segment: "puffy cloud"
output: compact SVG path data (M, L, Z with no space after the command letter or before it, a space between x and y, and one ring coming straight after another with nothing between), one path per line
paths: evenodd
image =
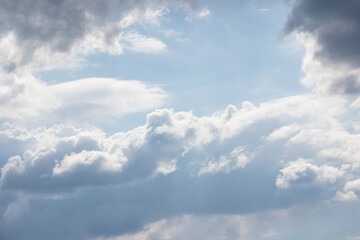
M40 57L53 56L53 53L67 57L63 54L72 51L72 47L84 38L88 33L92 31L97 27L105 24L106 19L109 14L110 1L99 1L95 3L90 3L81 0L77 1L46 1L40 0L35 2L21 1L23 0L13 1L7 1L5 0L0 2L1 6L0 20L3 30L8 31L8 35L4 38L12 38L14 41L8 41L8 45L2 46L2 50L11 49L18 49L14 55L11 51L7 51L8 60L12 67L7 70L12 70L19 66L30 64L34 66L43 67L33 63L41 60L41 65L47 65L46 61L38 59Z
M303 65L302 67L306 75L301 81L305 86L312 88L316 91L323 94L353 94L358 93L360 89L359 85L360 68L346 63L342 63L332 62L331 60L327 61L321 59L316 55L321 47L313 35L301 33L298 36L299 41L302 42L306 49L306 54L303 60Z
M360 50L359 40L360 34L359 29L360 23L359 10L360 6L356 1L350 0L341 1L341 2L334 0L329 1L321 0L317 1L305 0L297 0L294 4L291 14L287 22L286 29L288 32L296 30L310 33L315 36L318 43L321 47L316 53L316 56L320 59L327 61L339 63L346 63L357 67L360 59Z
M215 159L208 162L205 166L200 169L199 174L200 175L208 173L224 172L227 173L238 168L244 168L248 162L252 159L254 154L248 153L245 151L244 147L239 146L241 147L236 147L230 154L226 155L221 155L216 161Z
M325 0L314 1L308 0L296 0L294 4L292 11L288 19L285 29L286 33L297 31L301 33L302 42L304 42L307 51L303 65L306 75L302 81L307 86L312 87L317 91L324 93L334 93L338 94L351 93L359 93L360 89L360 67L359 63L360 57L359 47L360 31L359 4L354 0L339 1L333 0L329 1Z
M18 153L2 167L1 184L4 189L20 189L28 191L46 191L58 188L70 189L84 185L96 185L125 183L162 174L169 174L175 171L184 159L190 158L192 172L197 172L201 176L206 173L226 173L245 168L254 161L263 161L269 148L279 149L279 157L285 158L285 163L273 156L269 156L272 161L286 166L277 170L281 173L277 178L276 185L281 188L289 188L293 183L305 181L309 185L318 183L327 184L335 184L337 179L343 176L347 170L358 171L358 162L356 156L360 154L357 142L359 135L348 133L337 119L341 112L345 103L340 99L335 103L326 98L305 95L281 99L263 104L257 107L246 101L240 111L231 105L223 112L207 117L196 117L190 112L175 113L169 109L157 110L147 116L146 124L127 132L120 132L108 137L99 129L84 130L62 125L53 127L28 130L5 125L2 134L9 139L27 142L28 149ZM326 163L328 159L341 159L341 162ZM71 96L68 92L66 87L63 92ZM198 158L197 162L191 159Z
M337 191L335 196L334 199L336 201L344 202L349 201L353 201L358 199L356 194L352 191L344 192L346 193L339 191Z
M280 171L281 173L276 180L277 187L282 188L289 188L291 184L297 185L300 187L307 187L314 184L313 182L326 183L328 182L333 183L340 177L344 174L343 170L328 165L318 166L310 163L310 161L305 159L298 159L297 161L289 162L288 166L281 170Z
M119 132L107 137L102 130L94 128L77 128L70 125L58 125L47 128L27 129L6 124L0 134L3 144L8 145L12 140L18 143L1 168L2 219L0 225L2 234L10 239L21 238L23 234L41 239L65 237L59 233L67 228L66 237L80 239L118 237L119 239L182 237L197 221L204 222L202 229L207 229L214 223L227 222L224 232L212 232L213 236L226 237L236 236L254 239L284 232L270 226L259 231L233 231L239 227L246 229L249 219L244 215L302 205L311 207L325 203L330 204L356 203L358 191L357 180L360 175L358 164L358 134L349 132L344 128L345 122L340 121L348 104L341 99L327 98L311 95L304 95L279 99L256 106L246 101L239 110L234 105L210 116L198 117L189 112L174 112L168 109L157 110L147 115L146 124L125 132ZM35 227L49 221L52 229L45 231ZM69 217L75 222L71 227L63 223ZM192 231L194 238L206 233L199 228L199 232ZM210 218L198 219L200 214L209 214ZM239 216L222 216L231 213ZM189 213L192 217L181 217ZM147 226L142 232L134 233L140 230ZM30 217L37 220L29 221ZM179 222L178 229L174 227Z
M90 3L83 0L70 1L66 0L37 0L31 3L25 0L18 0L14 1L2 0L0 4L0 23L3 34L1 40L0 54L4 57L0 62L3 71L10 72L27 69L28 71L49 69L63 67L74 67L81 56L95 52L106 52L112 54L121 54L123 50L121 39L121 32L126 28L134 24L159 24L159 19L169 11L169 7L173 6L189 11L196 9L198 0L171 1L162 0L137 2L128 0L124 1L98 1ZM139 49L139 41L148 46L145 51L149 52L149 44L157 49L164 49L164 45L161 41L151 38L137 37L138 41L134 49ZM134 40L134 36L130 39Z

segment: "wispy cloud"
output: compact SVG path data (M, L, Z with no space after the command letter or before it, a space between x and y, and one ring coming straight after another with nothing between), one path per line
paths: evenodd
M122 35L121 39L123 44L124 44L124 48L128 49L132 51L144 53L148 53L157 54L162 53L167 51L167 46L163 42L158 39L150 37L147 37L135 32L127 32Z

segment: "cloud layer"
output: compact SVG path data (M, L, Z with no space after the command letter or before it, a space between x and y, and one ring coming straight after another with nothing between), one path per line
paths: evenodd
M359 134L345 129L354 123L339 121L345 113L344 108L348 103L341 99L319 97L315 95L301 95L264 103L257 107L245 101L240 109L230 105L224 112L207 117L196 117L190 112L175 112L167 109L157 110L149 114L145 125L126 132L121 132L108 136L97 128L82 129L67 125L59 125L48 128L25 129L6 124L0 134L6 146L13 140L18 147L1 168L1 183L2 195L23 194L28 197L20 197L16 200L4 200L8 206L3 210L2 231L5 238L21 238L21 234L29 234L31 226L25 227L30 216L35 217L34 224L40 224L48 214L55 216L50 225L58 229L38 230L33 237L56 239L58 232L67 228L64 218L70 217L79 223L70 228L69 236L81 239L111 235L115 236L141 230L145 224L184 214L248 214L263 210L282 209L304 204L313 206L328 201L333 203L356 201L359 193L358 180L360 176L358 159L359 151ZM100 207L97 202L104 202L104 206ZM67 204L74 204L71 211ZM99 214L107 218L98 218Z

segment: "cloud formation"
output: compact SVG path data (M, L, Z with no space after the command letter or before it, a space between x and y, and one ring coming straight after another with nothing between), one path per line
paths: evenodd
M106 78L97 78L83 79L50 85L45 84L30 74L25 74L21 76L12 73L10 74L2 74L0 90L0 118L6 119L7 118L23 121L30 121L32 119L41 122L45 120L50 123L55 122L60 119L78 122L83 121L90 123L95 123L110 117L111 118L118 117L127 113L150 110L162 106L167 96L161 88L157 87L149 87L138 81L121 81L116 79ZM47 114L52 114L50 119Z
M166 0L135 2L130 0L98 1L90 3L84 0L38 0L30 2L25 0L18 0L14 1L2 0L0 4L0 27L3 32L0 50L1 56L7 56L0 61L0 65L3 72L11 72L25 69L29 71L38 70L46 70L54 68L74 66L81 56L96 52L106 52L110 54L121 54L123 50L121 39L121 33L130 26L136 24L159 24L159 19L168 12L168 7L173 6L188 11L196 10L198 0L186 0L178 1ZM159 40L141 37L142 46L146 43L146 49L139 47L139 41L131 42L135 51L153 52L155 43L155 50L164 49L164 44ZM149 41L151 41L151 50L149 50Z
M111 54L122 54L125 49L142 53L162 53L168 50L166 44L160 40L128 28L137 24L159 25L163 16L170 12L170 6L193 12L187 15L189 19L201 19L209 17L211 13L207 8L197 9L197 1L190 0L176 1L155 0L151 1L52 1L0 0L0 23L3 33L0 43L0 78L0 118L3 123L0 132L0 238L9 239L219 239L260 239L273 238L284 239L324 237L321 226L331 226L338 217L352 229L358 229L357 222L347 216L360 216L358 201L360 192L360 124L356 112L360 107L359 98L351 103L345 97L328 96L329 93L346 94L359 92L358 5L355 1L323 1L297 0L285 28L286 33L296 31L307 51L303 64L306 75L302 82L315 90L315 94L292 96L262 103L258 106L246 101L239 108L230 104L224 111L207 116L197 116L191 112L175 112L171 109L156 109L147 115L145 124L124 132L106 133L101 129L91 126L62 123L69 119L88 123L97 118L114 118L130 112L150 110L161 107L167 96L160 87L146 85L139 81L123 81L112 78L88 78L50 85L34 77L33 72L61 67L77 66L85 55L100 52ZM335 236L339 239L356 238L359 234L355 232L334 233L334 229L327 229L326 240ZM28 127L27 122L42 120L45 126ZM182 34L170 30L164 35L177 36ZM325 218L332 213L336 218Z
M320 97L315 95L300 95L263 103L257 107L245 101L240 109L230 105L225 111L206 117L196 117L190 112L174 112L168 109L156 110L147 116L146 124L125 132L121 132L108 136L98 128L77 128L70 125L59 125L48 128L25 129L6 124L1 132L2 140L7 146L12 140L24 144L16 144L15 154L11 154L2 167L0 184L5 206L1 223L3 236L10 238L21 238L21 234L29 234L33 226L24 227L24 231L16 231L27 223L30 216L35 217L34 224L41 224L49 213L55 217L50 226L56 226L59 230L36 231L34 238L56 238L58 231L67 227L61 222L70 216L77 223L68 231L69 237L81 239L116 236L139 231L147 224L186 214L249 214L260 211L288 208L294 206L308 204L312 206L326 202L355 202L359 193L358 180L360 175L358 159L359 151L359 134L347 131L344 126L351 123L341 121L347 102L342 99ZM27 197L12 197L12 194L21 194ZM107 204L102 207L98 206L99 201Z
M286 25L285 32L289 33L293 31L300 32L300 37L306 48L307 52L303 65L306 75L302 82L306 85L322 93L340 94L359 93L360 91L360 26L360 19L359 15L360 7L359 2L352 0L339 1L333 0L329 1L325 0L314 1L310 0L296 0Z

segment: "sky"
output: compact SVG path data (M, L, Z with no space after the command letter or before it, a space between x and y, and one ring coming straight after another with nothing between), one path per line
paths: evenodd
M360 239L360 138L360 2L356 0L145 0L141 1L131 0L0 0L0 239L154 240L177 239L239 239L244 240L273 239L338 239L355 240Z

